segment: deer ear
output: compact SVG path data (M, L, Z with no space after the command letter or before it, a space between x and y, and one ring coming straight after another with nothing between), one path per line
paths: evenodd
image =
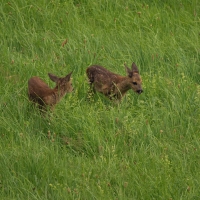
M65 80L68 81L70 80L72 72L70 72L67 76L66 74Z
M131 78L133 75L133 71L126 66L126 65L125 63L125 68L128 76Z
M139 73L139 71L135 63L132 63L132 72L135 73Z
M59 79L57 76L50 73L48 73L49 77L53 82L57 82Z

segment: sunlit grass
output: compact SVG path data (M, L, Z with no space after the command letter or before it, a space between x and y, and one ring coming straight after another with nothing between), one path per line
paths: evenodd
M199 188L199 159L200 141L199 137L200 123L200 77L199 42L200 4L196 1L130 1L48 1L40 1L34 2L18 1L2 1L0 9L1 22L0 27L1 44L0 65L1 79L0 92L1 109L0 124L0 199L144 199L199 199L200 195ZM134 61L137 65L143 80L143 94L139 95L130 90L120 104L113 103L100 94L90 95L85 70L90 64L100 64L113 71L122 75L126 74L124 67L125 61L129 66ZM73 70L73 78L74 92L66 95L56 107L54 112L45 117L41 116L38 110L28 101L27 92L27 80L32 76L38 75L52 87L54 83L49 80L47 73L51 72L61 77Z

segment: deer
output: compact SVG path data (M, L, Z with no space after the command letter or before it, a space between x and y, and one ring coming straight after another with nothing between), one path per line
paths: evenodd
M89 80L90 89L95 93L96 93L96 91L101 93L110 99L110 100L115 99L120 101L125 95L129 89L131 89L138 94L140 94L143 92L142 85L142 80L140 76L138 68L135 63L132 63L132 67L131 69L125 64L124 63L126 71L127 75L128 76L122 76L118 74L112 72L103 67L98 65L94 65L90 66L86 69L86 73Z
M73 91L73 87L71 81L71 76L72 72L69 73L69 74L64 77L57 77L56 75L49 73L48 74L49 78L54 82L56 83L56 85L53 89L48 86L43 80L36 76L32 77L28 80L28 94L29 100L33 102L34 104L38 105L40 110L42 111L46 111L48 106L51 110L53 110L55 105L68 93Z

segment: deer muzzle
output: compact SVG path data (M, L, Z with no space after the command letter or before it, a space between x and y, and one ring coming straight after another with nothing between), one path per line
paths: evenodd
M144 91L141 89L136 91L138 92L136 93L140 94Z

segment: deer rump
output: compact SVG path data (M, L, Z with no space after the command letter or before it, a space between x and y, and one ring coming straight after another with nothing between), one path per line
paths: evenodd
M89 82L91 86L95 93L97 91L106 95L111 95L112 90L114 89L115 85L118 81L118 79L119 75L113 73L106 69L101 66L95 65L88 67L86 72L89 79Z

